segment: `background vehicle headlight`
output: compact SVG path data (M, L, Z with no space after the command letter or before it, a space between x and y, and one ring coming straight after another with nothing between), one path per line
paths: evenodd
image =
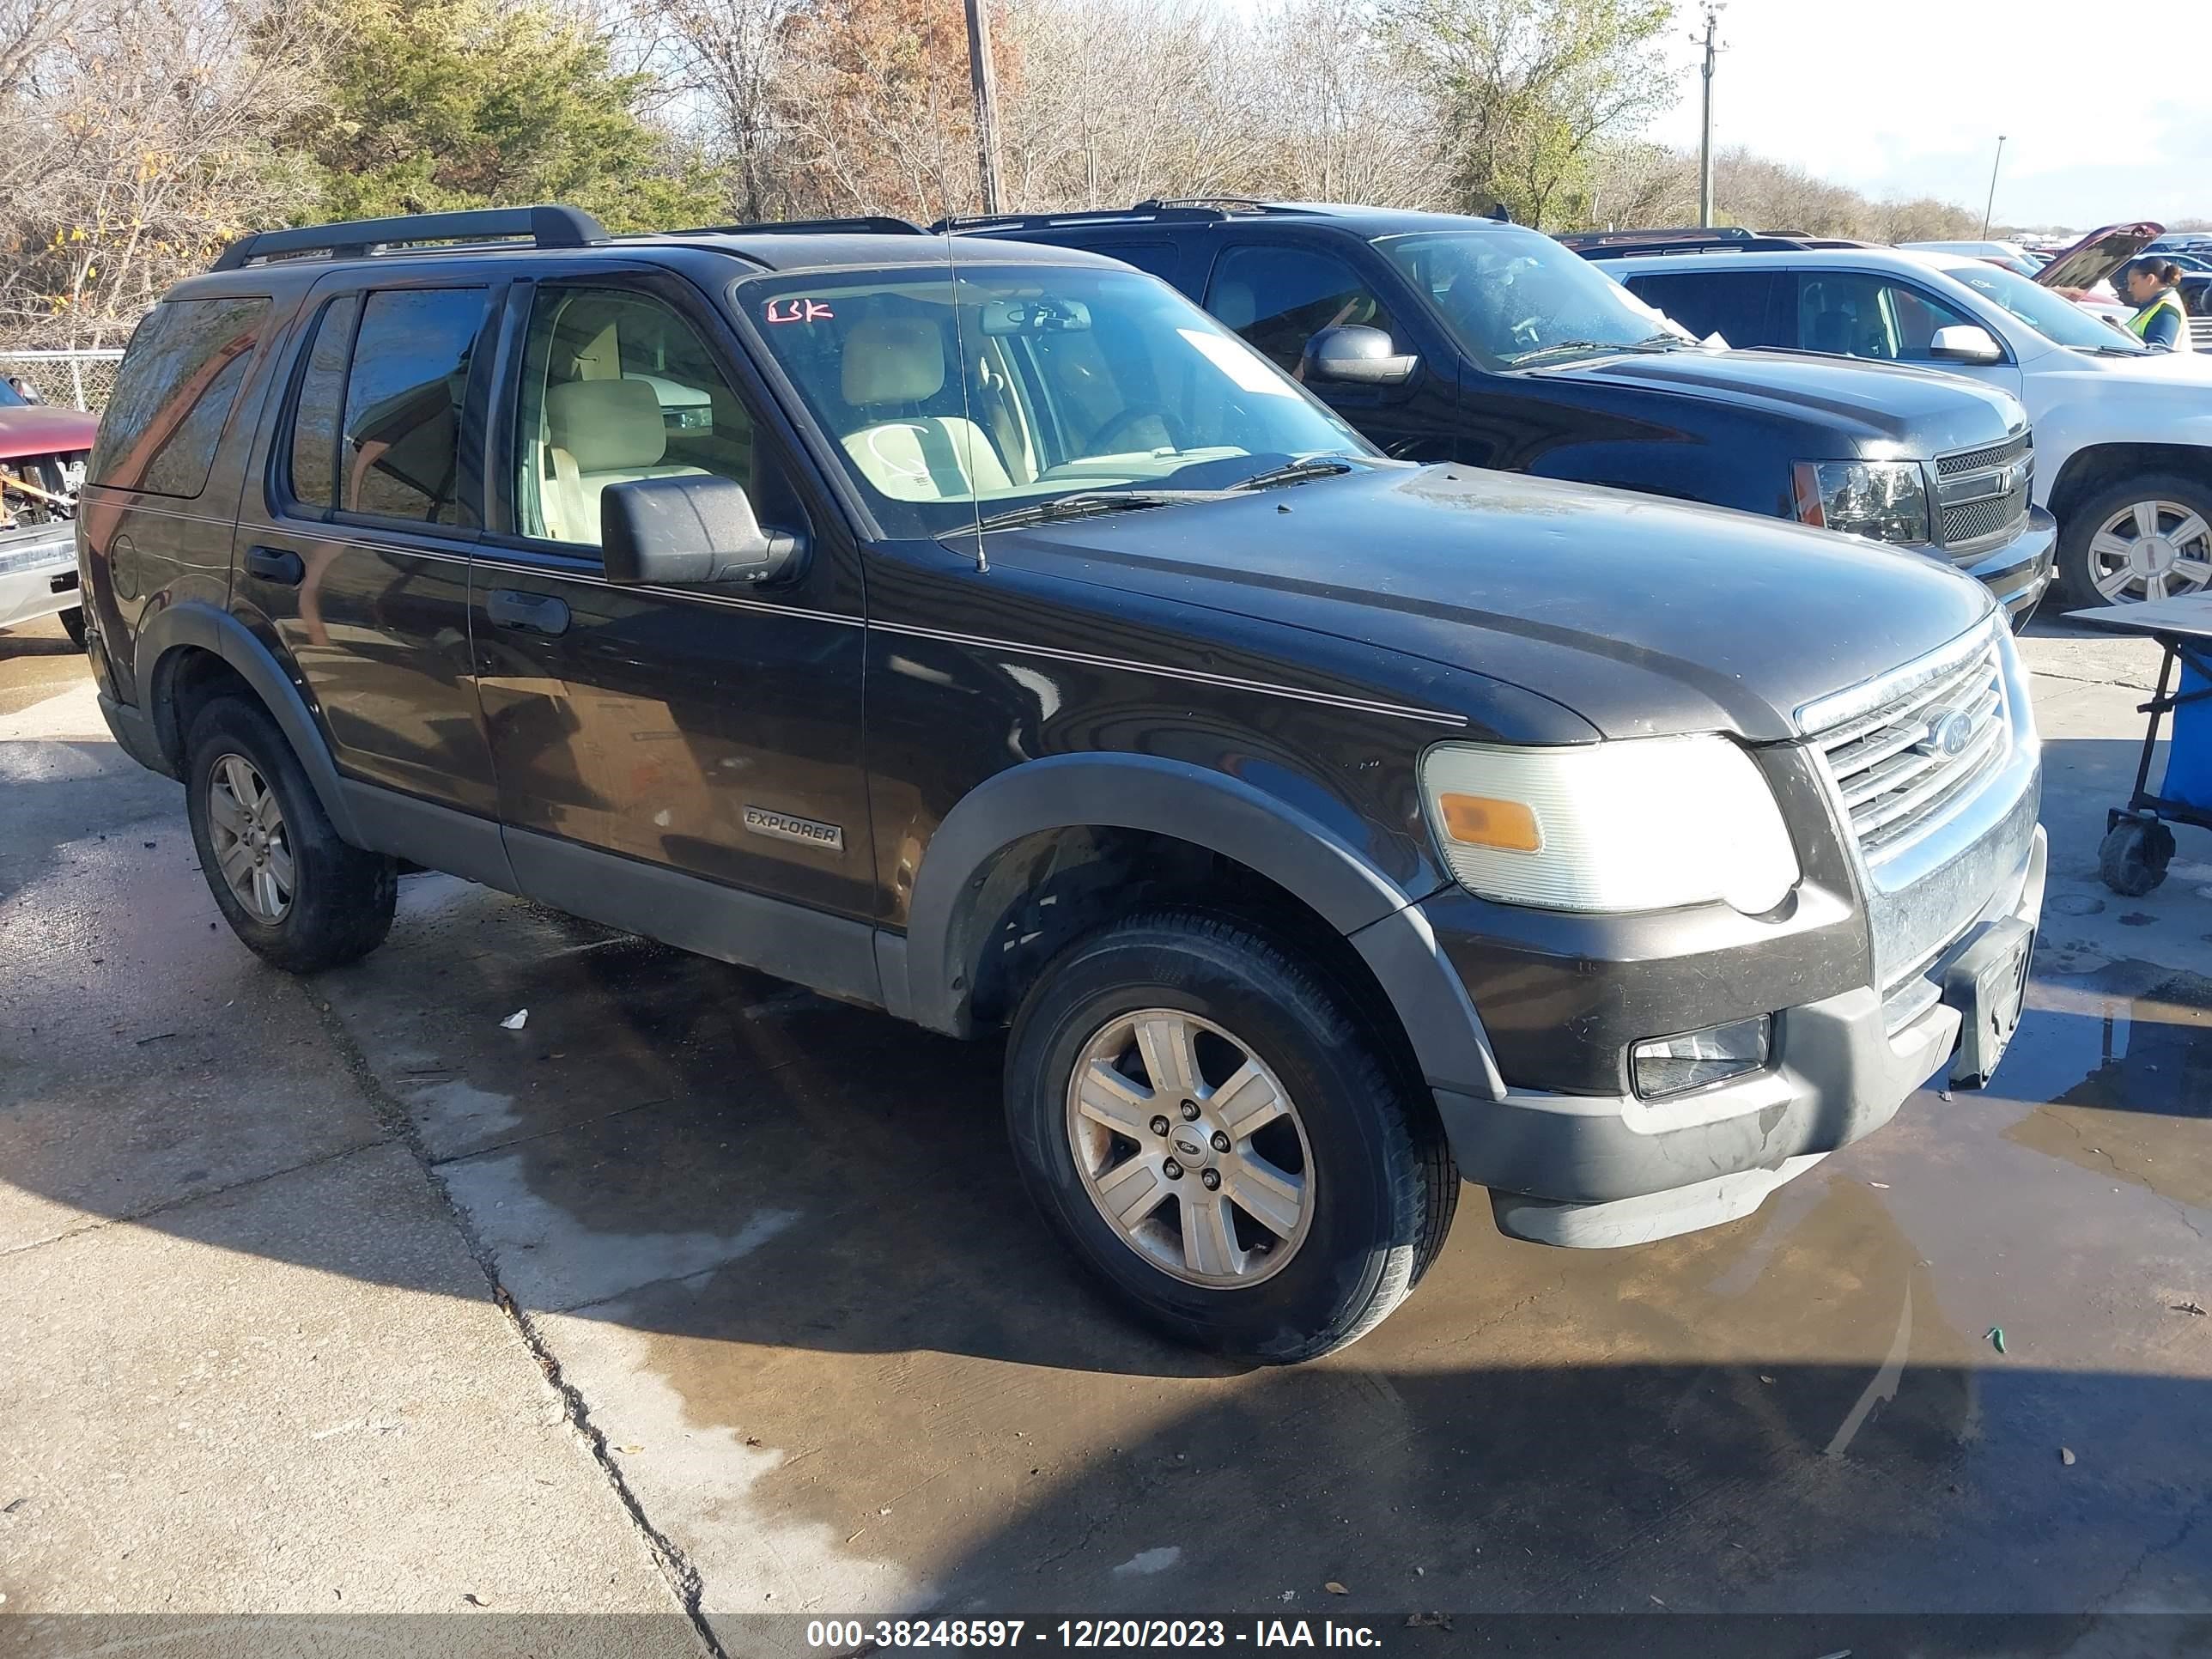
M1930 540L1928 494L1924 471L1917 462L1798 462L1795 467L1796 516L1807 524L1892 543L1924 544Z
M1613 741L1553 748L1442 744L1428 751L1421 764L1424 791L1434 834L1454 876L1471 891L1503 902L1580 912L1635 913L1723 899L1745 914L1763 914L1779 904L1801 877L1796 852L1770 787L1747 752L1726 738L1699 736Z

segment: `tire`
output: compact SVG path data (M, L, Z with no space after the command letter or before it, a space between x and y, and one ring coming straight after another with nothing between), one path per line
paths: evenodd
M2118 895L2138 898L2154 890L2164 882L2176 845L2171 830L2165 823L2148 818L2123 818L2108 831L2099 849L2099 872L2106 884Z
M272 964L295 973L308 973L356 960L380 945L392 926L396 903L396 872L392 860L351 847L336 835L288 741L259 704L234 696L211 699L194 716L187 736L185 776L189 821L200 862L218 907L241 942ZM243 891L225 872L242 870Z
M87 624L84 608L81 605L58 613L58 619L68 636L79 651L85 650L87 644Z
M1115 1298L1156 1329L1185 1343L1259 1363L1302 1362L1348 1345L1382 1322L1439 1251L1456 1201L1459 1176L1432 1105L1380 1054L1345 996L1277 942L1243 921L1187 910L1138 915L1070 945L1045 969L1022 1006L1007 1046L1006 1099L1011 1139L1024 1182L1045 1220ZM1101 1188L1145 1213L1129 1229L1109 1219ZM1199 1074L1195 1088L1152 1089L1154 1074L1172 1084L1185 1064ZM1070 1098L1079 1062L1086 1079L1085 1109ZM1270 1091L1288 1102L1288 1109L1265 1118ZM1283 1176L1294 1177L1296 1201L1285 1201ZM1179 1029L1190 1038L1180 1045L1160 1036Z
M2057 581L2068 609L2141 602L2153 597L2152 586L2162 586L2167 597L2212 591L2212 488L2181 475L2151 473L2118 481L2073 506L2062 526L2057 558ZM2167 563L2167 552L2176 553L2184 562L2153 579L2139 574L2109 593L2098 585L2101 564L2117 563L2122 550L2142 538L2146 523L2165 532L2186 532L2146 554L2146 562ZM2098 544L2110 532L2111 538L2101 550Z

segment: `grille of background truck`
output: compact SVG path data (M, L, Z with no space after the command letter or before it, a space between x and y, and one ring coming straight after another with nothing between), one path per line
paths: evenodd
M1996 642L1993 635L1966 661L1917 681L1875 710L1816 734L1814 739L1841 799L1854 836L1869 864L1896 855L1935 827L2002 761L2008 747L2010 725ZM1971 728L1964 747L1957 754L1944 755L1936 737L1936 726L1954 712L1966 714Z
M1936 537L1954 561L1966 563L2016 534L2028 514L2033 474L2032 436L2025 433L2003 443L1936 458L1938 501L1950 502L1961 495L1976 498L1940 507ZM1997 484L2004 470L2024 459L2027 463L2000 493L1979 493Z

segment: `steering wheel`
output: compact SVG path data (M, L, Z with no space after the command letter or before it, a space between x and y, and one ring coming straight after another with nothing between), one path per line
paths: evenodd
M1532 314L1510 325L1510 335L1514 341L1532 350L1540 344L1540 325L1542 319L1538 314Z
M1088 447L1097 453L1119 453L1121 447L1110 441L1147 420L1155 422L1166 438L1170 448L1180 450L1185 447L1178 422L1165 407L1154 402L1127 406L1111 417L1092 434Z

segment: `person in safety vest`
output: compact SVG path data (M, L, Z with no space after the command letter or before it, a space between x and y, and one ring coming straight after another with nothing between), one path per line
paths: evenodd
M2152 349L2185 352L2192 349L2187 316L2177 288L2181 274L2179 265L2156 258L2139 258L2121 267L2112 278L2114 290L2123 300L2138 308L2127 327Z

